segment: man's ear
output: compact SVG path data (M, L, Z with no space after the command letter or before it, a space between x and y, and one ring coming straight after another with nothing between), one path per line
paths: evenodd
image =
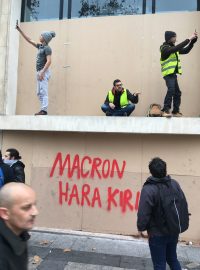
M0 207L0 218L2 218L4 220L8 220L9 218L9 210L8 209L4 207Z

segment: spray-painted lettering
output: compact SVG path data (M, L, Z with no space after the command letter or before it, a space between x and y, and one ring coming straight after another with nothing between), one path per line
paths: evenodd
M120 165L117 160L102 159L99 157L92 157L88 156L80 157L77 153L73 158L70 154L66 154L64 159L61 152L57 153L57 154L50 172L50 178L57 176L59 177L58 186L58 200L60 205L66 204L69 206L74 205L90 207L94 208L95 207L106 209L107 211L111 211L115 208L119 208L122 213L126 213L128 211L137 211L138 209L140 195L140 191L133 191L132 189L128 188L122 190L116 187L110 186L105 189L100 182L97 187L94 186L96 182L89 184L84 182L87 179L106 179L109 181L121 180L123 179L126 165L126 161L122 161ZM73 182L78 180L77 184ZM80 182L81 178L83 182Z
M65 176L69 179L73 178L74 176L78 179L92 178L92 179L96 177L99 179L106 179L115 177L122 180L126 165L126 161L122 161L121 167L118 163L116 159L112 160L111 161L107 159L103 160L101 158L97 157L93 158L88 156L84 156L82 159L78 154L76 154L73 159L70 154L67 154L64 160L61 152L58 152L53 164L50 174L50 177L53 177L55 173L56 168L60 169L59 170L59 176L63 176L66 169L67 172ZM86 172L84 169L85 167L89 167L89 168Z

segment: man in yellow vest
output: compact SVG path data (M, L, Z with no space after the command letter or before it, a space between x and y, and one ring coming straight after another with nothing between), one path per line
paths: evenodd
M193 47L194 43L196 42L198 37L196 32L189 38L179 44L175 46L176 38L176 33L171 31L165 31L165 42L161 45L160 49L161 53L161 57L160 61L162 74L167 86L167 93L164 100L164 105L162 110L163 112L162 116L167 117L173 116L180 117L183 115L179 110L181 102L181 92L179 87L177 78L177 74L182 74L179 54L188 54ZM170 112L172 102L173 99L173 105L172 116Z
M128 89L123 88L122 83L119 79L115 79L113 83L113 88L108 93L106 99L104 103L101 107L102 111L107 115L105 116L128 116L133 112L135 108L134 104L138 103L138 98L139 92L133 94L132 95ZM128 102L130 101L131 103Z

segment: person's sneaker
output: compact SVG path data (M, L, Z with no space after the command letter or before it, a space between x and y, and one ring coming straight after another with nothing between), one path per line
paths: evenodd
M178 112L177 113L173 113L173 117L182 117L184 115L182 113Z
M171 117L172 115L172 114L166 111L163 111L162 113L162 117Z
M43 110L42 110L37 113L34 114L36 115L47 115L47 112Z
M127 112L124 112L123 116L127 117L127 115L128 117Z

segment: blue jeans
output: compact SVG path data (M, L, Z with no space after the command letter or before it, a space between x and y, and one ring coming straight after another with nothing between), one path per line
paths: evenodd
M134 110L135 108L135 105L133 104L129 104L125 107L118 109L111 109L109 105L105 104L104 103L101 107L102 111L105 113L107 113L107 115L112 116L124 116L126 113L128 117Z
M173 236L167 235L165 236L151 236L149 239L149 244L151 255L152 260L154 268L154 270L166 270L166 261L169 266L171 270L181 270L181 267L179 262L177 258L177 254L176 251L178 240L178 236Z

